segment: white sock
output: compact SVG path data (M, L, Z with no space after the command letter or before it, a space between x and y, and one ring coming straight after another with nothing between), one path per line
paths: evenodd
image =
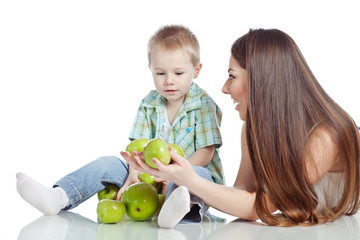
M190 211L190 195L188 189L184 186L180 186L174 190L165 202L160 211L158 218L158 223L160 227L165 228L172 228L181 221L184 216Z
M17 176L17 190L20 195L24 200L37 209L46 215L56 215L64 208L69 204L69 200L66 193L63 189L59 187L53 188L49 188L37 182L33 179L27 175L23 173L17 173L16 178Z

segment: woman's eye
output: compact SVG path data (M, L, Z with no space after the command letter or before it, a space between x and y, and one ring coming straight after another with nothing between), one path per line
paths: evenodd
M235 78L233 75L229 74L229 78L230 80Z

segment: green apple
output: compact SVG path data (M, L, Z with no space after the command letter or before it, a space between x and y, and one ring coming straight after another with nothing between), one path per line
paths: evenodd
M165 201L166 194L158 194L159 202L158 208L157 209L154 215L157 216L159 213Z
M142 182L138 182L131 185L125 190L120 200L125 204L126 210L126 214L133 219L139 221L144 221L150 219L154 214L158 207L159 202L158 195L154 187L147 183Z
M144 172L143 172L138 176L140 177L138 177L141 182L144 182L149 184L153 186L157 191L158 193L161 187L162 187L162 183L161 182L157 182L155 181L155 177Z
M140 139L134 140L126 147L126 151L131 153L132 156L134 156L133 153L133 151L142 152L144 151L144 147L147 143L150 140L148 139L142 138Z
M176 144L168 143L169 146L173 149L174 149L174 151L178 154L183 157L185 157L184 154L183 150L177 145Z
M125 214L126 210L124 203L119 201L108 199L104 199L100 201L99 202L97 206L97 212L98 218L101 222L106 223L117 223L121 221Z
M171 160L170 155L167 144L161 139L152 139L145 145L143 154L144 158L146 164L153 168L157 169L157 168L151 159L156 158L165 165L169 164L170 160Z
M98 193L98 199L99 201L103 199L108 199L115 200L117 196L118 190L119 192L119 187L117 185L113 184L107 184L105 188L99 192Z

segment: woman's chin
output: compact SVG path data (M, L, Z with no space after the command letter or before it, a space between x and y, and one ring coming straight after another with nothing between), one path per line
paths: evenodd
M243 115L245 114L241 114L239 111L239 116L242 121L245 121L246 119L247 118Z

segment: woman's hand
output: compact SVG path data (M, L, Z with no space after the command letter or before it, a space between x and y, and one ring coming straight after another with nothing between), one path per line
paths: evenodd
M121 154L125 160L129 163L129 165L136 169L147 173L156 177L158 181L166 180L173 182L178 185L185 185L186 187L186 182L190 181L192 176L196 175L195 171L194 171L190 162L176 153L169 145L170 156L173 161L173 164L166 165L162 164L158 159L154 158L152 159L155 165L159 169L154 169L150 167L144 162L143 155L141 152L133 152L134 156L135 157L131 157L131 154L126 152L121 152Z
M140 182L140 181L138 177L140 173L141 172L135 169L130 166L129 167L129 174L124 184L123 185L119 190L117 194L117 199L119 202L123 193L127 188L129 186L135 183Z

